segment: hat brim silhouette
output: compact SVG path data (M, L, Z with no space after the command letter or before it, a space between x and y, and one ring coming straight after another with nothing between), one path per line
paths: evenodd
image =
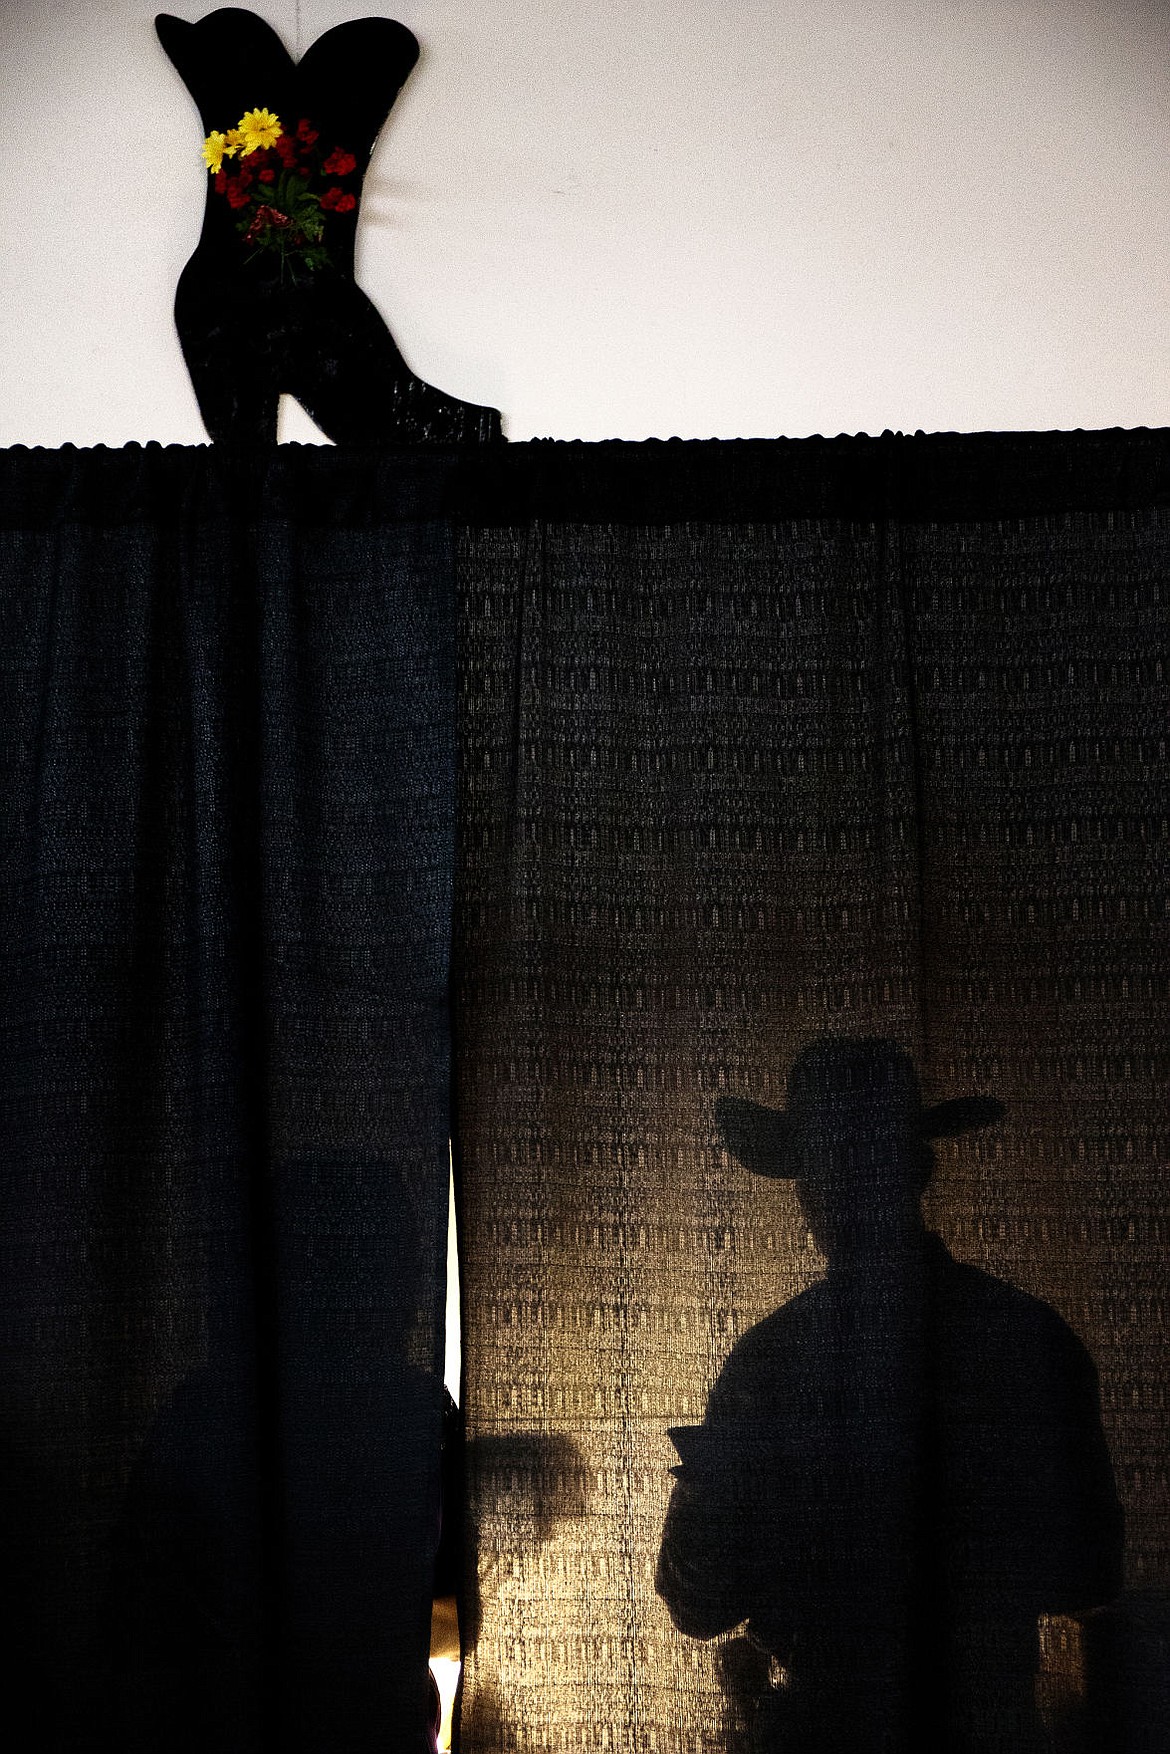
M755 1174L782 1179L795 1179L805 1171L804 1156L797 1137L798 1128L792 1114L739 1098L723 1097L716 1103L716 1121L730 1154ZM991 1125L1002 1119L1006 1111L1004 1104L992 1097L973 1095L918 1108L913 1132L924 1141L955 1136Z

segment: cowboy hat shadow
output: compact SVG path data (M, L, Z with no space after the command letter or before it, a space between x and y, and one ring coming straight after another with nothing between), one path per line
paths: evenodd
M953 1749L968 1754L1020 1754L1047 1746L1035 1702L1039 1616L1078 1612L1112 1600L1121 1586L1122 1519L1100 1417L1096 1371L1085 1348L1058 1314L1039 1299L953 1257L921 1218L921 1199L933 1169L932 1140L999 1123L1005 1108L983 1094L924 1104L912 1059L896 1042L877 1038L821 1038L796 1057L783 1110L724 1097L715 1118L731 1157L755 1174L790 1179L827 1265L822 1279L742 1335L718 1374L701 1425L671 1431L680 1458L659 1552L656 1585L679 1631L710 1640L740 1629L757 1658L723 1662L728 1749L814 1754Z

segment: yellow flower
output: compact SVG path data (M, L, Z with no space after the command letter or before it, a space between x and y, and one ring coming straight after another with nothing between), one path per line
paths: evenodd
M231 137L218 130L212 130L202 145L202 155L209 171L216 174L220 169L224 158L234 156L237 144L232 143Z
M236 150L243 151L246 145L246 140L243 132L239 127L228 129L226 136L228 147L233 154Z
M244 140L241 156L246 156L257 150L273 146L283 132L278 116L266 109L254 109L245 113L238 125L238 131Z

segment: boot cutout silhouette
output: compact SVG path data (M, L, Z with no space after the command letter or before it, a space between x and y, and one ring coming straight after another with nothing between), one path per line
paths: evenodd
M419 54L417 39L400 22L372 18L346 22L326 32L295 63L271 27L251 11L225 7L192 24L162 13L155 20L158 37L198 106L207 140L208 190L202 234L178 281L175 322L204 423L213 441L274 443L279 393L293 394L329 438L340 444L462 445L501 441L499 411L450 397L412 374L378 310L354 280L354 247L362 184L378 132Z

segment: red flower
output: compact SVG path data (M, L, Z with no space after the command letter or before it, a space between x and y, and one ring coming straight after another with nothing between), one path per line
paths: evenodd
M275 151L284 169L292 169L295 163L296 155L296 142L289 136L283 133L276 142Z
M214 187L216 192L222 194L226 194L228 187L228 176L226 171L221 168L214 176Z
M324 161L323 169L325 174L336 176L345 176L351 173L356 167L356 157L351 153L339 147L334 149Z
M321 199L320 204L323 210L330 210L342 213L352 211L356 205L356 198L351 194L336 186L327 189Z
M272 168L267 167L260 169L259 176L260 183L271 184L275 179L275 172Z
M247 206L249 198L240 181L229 180L226 191L228 201L233 210Z
M287 229L291 223L287 215L271 206L262 205L257 210L245 236L245 242L251 242L263 231L268 228L279 230Z
M306 118L301 118L298 122L296 130L296 138L309 147L315 143L319 136L318 131L312 128L310 121Z

